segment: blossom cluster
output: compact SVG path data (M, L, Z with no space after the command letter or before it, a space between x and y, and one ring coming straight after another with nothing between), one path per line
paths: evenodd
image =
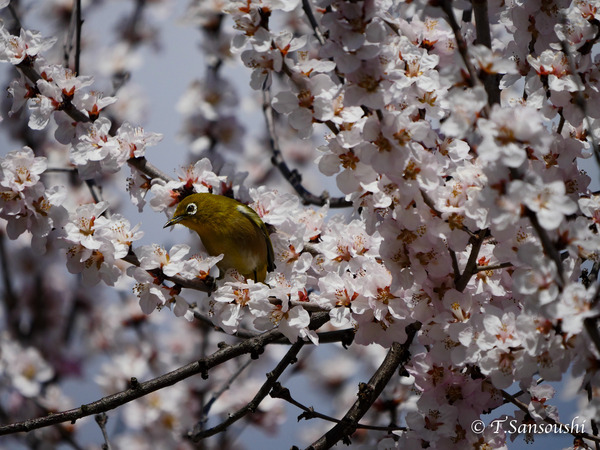
M129 158L142 157L145 153L145 148L156 144L163 137L156 133L148 133L125 122L114 135L110 133L112 122L106 117L100 117L100 113L108 106L116 102L117 98L104 96L99 92L85 89L93 84L93 77L78 75L63 66L47 62L41 54L55 43L56 39L43 39L40 33L23 30L19 37L11 35L2 25L0 31L0 62L7 62L16 66L25 65L35 71L37 76L29 79L22 75L11 83L8 90L14 100L9 115L15 114L26 104L30 112L28 126L34 130L45 130L52 117L58 125L55 131L55 138L59 143L70 146L70 162L77 167L82 179L91 179L104 172L112 173L118 171ZM74 121L72 111L78 112Z
M7 221L6 232L11 239L15 239L26 231L30 231L32 238L32 246L35 251L41 253L45 252L47 238L51 231L64 225L67 219L67 211L62 205L66 196L65 189L57 186L46 189L40 177L47 167L46 158L35 156L31 148L25 146L22 150L12 152L0 159L0 216Z
M557 382L572 363L588 374L594 368L584 361L598 359L582 329L585 318L598 316L597 287L585 287L580 280L583 263L598 261L598 231L592 220L598 198L587 191L591 179L577 168L577 160L591 156L592 146L581 131L586 124L575 95L598 100L598 85L577 80L595 80L599 61L583 48L595 39L594 7L586 2L562 2L558 11L516 2L502 11L493 10L497 37L512 27L520 31L493 42L492 50L473 43L474 31L467 23L462 31L469 44L467 58L456 51L455 33L448 22L416 13L412 4L324 1L320 24L328 34L315 59L308 59L310 44L285 32L269 31L263 16L282 5L230 6L237 28L244 31L242 61L253 70L253 88L265 87L276 73L285 74L287 85L273 100L273 108L287 117L300 138L309 137L320 123L331 129L318 162L323 174L336 176L337 185L360 212L360 219L337 228L333 219L320 235L313 273L319 274L317 300L332 309L332 325L357 327L356 342L386 345L406 340L405 326L415 320L423 324L419 340L428 350L414 356L409 371L421 393L417 410L406 418L411 431L401 434L400 448L418 447L423 440L439 448L454 448L463 439L474 445L482 437L469 433L474 418L499 405L497 389L509 388L516 380L529 385L535 375ZM472 75L501 78L500 88L507 93L501 104L492 104L492 92ZM525 84L523 99L508 97L516 82ZM441 379L419 384L418 377L439 370ZM471 76L448 70L451 65L475 68ZM475 366L490 384L465 375ZM560 15L570 19L568 29L560 25ZM591 107L585 111L591 121L598 115ZM540 25L554 19L555 28ZM557 44L569 39L567 50ZM529 28L518 23L529 17ZM526 46L535 42L536 53ZM450 400L452 391L461 401ZM555 257L547 243L555 247Z
M600 195L591 191L591 178L577 166L599 150L600 59L592 49L600 36L597 6L591 1L489 2L490 43L486 45L481 24L468 21L457 29L454 16L467 5L457 1L456 10L423 2L317 0L313 2L262 0L191 2L188 19L204 29L210 70L205 80L193 82L178 107L185 119L182 133L197 161L182 168L175 180L147 166L145 148L160 142L160 135L114 119L106 110L118 100L90 89L95 81L44 58L55 41L23 29L18 37L0 27L0 59L22 70L8 88L13 100L10 117L27 107L29 129L52 131L55 142L64 145L81 180L99 180L132 165L128 188L132 204L171 217L180 200L192 193L228 194L250 205L270 227L276 267L262 284L216 267L222 256L207 256L194 235L193 245L134 244L143 234L106 201L73 205L65 187L45 187L41 180L48 161L27 146L0 159L0 214L10 239L29 231L35 251L43 251L52 231L67 257L67 269L89 286L99 283L132 290L144 316L169 307L177 317L208 317L219 330L228 334L261 332L277 328L288 340L319 344L319 330L310 329L311 311L329 313L329 330L352 330L358 355L401 344L407 345L402 377L393 377L385 393L406 427L379 441L380 448L505 448L507 435L490 425L478 435L470 424L502 405L504 391L518 383L526 410L512 413L517 422L559 420L552 389L538 380L561 381L569 370L589 392L598 392L600 345L587 329L597 327L600 307L596 278L600 248ZM222 155L214 156L216 144L230 150L241 148L243 132L233 85L218 69L225 59L236 59L251 70L249 87L264 94L264 109L276 117L268 139L274 147L286 123L293 138L319 145L315 164L323 176L332 177L350 208L346 214L333 214L331 204L308 207L282 186L250 188ZM177 412L182 403L192 411L199 407L181 388L170 397L161 392L130 409L129 428L146 432L145 443L165 427L171 440L194 425ZM121 390L127 377L149 375L155 350L148 344L105 366L99 381L107 391ZM8 362L18 347L6 344L0 372L23 398L37 395L52 376L51 369L36 351L27 352L35 376L26 381ZM149 321L124 310L113 313L125 323ZM217 32L226 14L233 23L233 35ZM587 416L599 416L597 397L584 406ZM234 391L230 397L247 398L248 391ZM98 313L101 323L109 322L107 312ZM406 330L419 323L415 338ZM201 284L210 296L192 290ZM387 426L381 414L371 420Z

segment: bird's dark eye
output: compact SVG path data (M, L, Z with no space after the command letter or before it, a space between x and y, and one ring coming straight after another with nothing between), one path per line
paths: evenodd
M186 210L186 214L190 215L194 215L197 211L197 207L195 203L191 203L187 206Z

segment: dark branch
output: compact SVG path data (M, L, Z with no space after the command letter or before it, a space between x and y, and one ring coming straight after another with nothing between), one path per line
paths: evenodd
M340 342L344 348L348 348L353 342L356 331L352 328L346 329L317 333L319 344L334 343ZM206 316L196 309L193 308L194 318L198 320L216 331L227 334L223 329L215 325L210 318ZM260 333L244 329L238 329L232 336L242 339L249 339L257 337ZM280 344L289 345L290 343L286 337L282 336L281 338L273 342L273 344ZM311 341L306 343L312 343Z
M5 244L6 243L4 231L0 231L0 263L2 266L2 278L4 286L3 299L5 305L7 318L6 324L10 327L19 327L13 319L15 309L18 303L18 298L15 292L12 280L11 266L9 260L11 255L7 251Z
M291 170L284 159L278 143L271 104L270 92L268 88L263 88L263 111L265 118L272 152L271 163L275 166L294 189L306 205L307 204L322 206L329 202L331 208L351 207L352 203L347 201L343 198L330 198L328 193L325 192L318 196L308 191L302 184L302 178L297 170Z
M163 274L162 276L164 280L170 281L182 287L192 289L203 292L210 292L214 291L214 287L213 283L209 280L203 280L199 278L195 279L188 279L177 275L173 276L167 276ZM141 265L136 255L131 251L124 257L120 259L138 267Z
M529 413L528 405L523 402L519 400L514 396L503 390L500 390L501 394L505 400L512 404L516 406L522 411L526 414L530 414ZM571 431L570 434L576 437L588 439L597 443L600 443L600 437L592 435L588 433L575 433ZM547 417L542 420L547 423L559 426L561 430L570 430L570 426L557 421L550 417Z
M243 341L235 345L224 347L207 357L155 378L141 383L133 378L129 389L110 395L91 403L85 404L78 408L16 423L0 426L0 436L20 432L26 432L56 424L66 422L75 423L78 419L108 411L141 397L174 384L195 375L200 374L203 378L207 378L209 370L227 361L248 353L253 358L258 358L266 346L279 339L284 335L276 329L272 329L254 338ZM309 328L317 329L329 320L329 315L325 313L317 313L312 316Z
M145 157L139 157L137 158L130 158L127 162L130 166L136 169L142 173L153 179L161 179L166 182L174 180L169 176L148 162ZM32 60L26 58L25 60L16 66L34 85L41 77L39 73L34 69ZM76 108L69 102L65 102L64 107L62 110L74 120L77 122L84 123L90 122L91 120L88 116Z
M445 13L449 24L454 34L458 50L469 75L469 80L467 80L471 87L473 87L480 83L477 72L470 59L467 43L462 35L461 29L454 15L452 8L452 0L441 0L439 5ZM488 94L488 105L484 108L487 116L489 116L489 106L491 99L489 92Z
M572 93L575 99L574 104L584 114L584 118L588 132L589 141L592 147L597 165L600 165L600 149L594 132L594 128L588 112L588 103L584 95L585 87L575 65L575 61L567 43L563 39L560 42L562 52L566 57L569 65L569 69L574 79L578 86L578 90ZM596 24L598 31L593 41L595 42L600 35L600 24ZM562 14L561 19L562 25L566 27L567 23L566 17Z
M74 67L74 71L77 76L81 75L80 70L81 39L81 32L83 23L81 13L81 0L77 0L75 6L75 46Z
M338 424L339 424L343 421L318 412L311 407L307 407L293 398L289 390L277 383L269 395L274 398L280 398L301 409L305 412L298 417L298 422L302 419L309 420L314 418L318 418L324 420ZM407 427L387 427L361 424L359 423L356 427L360 429L391 432L392 431L402 430L406 431Z
M111 450L112 447L111 447L106 429L106 424L108 420L108 417L105 412L95 415L95 420L99 427L102 433L103 437L105 443L102 446L103 450Z
M207 437L209 437L224 431L231 425L244 417L248 414L256 411L260 404L272 389L277 380L288 366L294 363L299 352L305 343L300 340L293 344L286 354L277 365L273 371L267 374L267 379L252 400L247 404L235 412L228 415L227 419L221 423L207 430L203 430L199 428L200 424L195 427L193 431L188 434L188 438L195 442Z
M513 265L512 263L508 262L503 262L505 263L501 263L483 266L478 266L475 268L475 272L490 271L495 270L512 267Z
M409 348L421 325L420 323L416 322L406 327L407 339L405 343L393 343L383 362L368 382L359 386L358 399L338 424L307 448L314 450L328 449L335 445L339 440L343 439L345 443L349 443L349 437L357 428L358 422L371 407L400 365L405 363L409 360L410 356Z
M460 27L454 15L452 8L452 0L443 0L438 3L446 15L447 20L454 34L458 50L462 58L466 68L470 76L470 80L471 86L475 86L478 79L477 74L468 54L467 44L462 35Z
M472 239L471 251L468 258L466 265L462 274L459 278L455 280L455 288L461 293L466 287L473 274L477 273L477 259L484 239L486 235L488 230L484 229L485 230L480 230L476 238Z
M477 43L491 49L491 36L490 31L487 0L472 0L473 9L475 18L477 38ZM481 76L486 91L488 95L488 103L490 106L494 104L500 104L500 99L499 78L498 74L490 74L482 71Z
M156 167L150 163L148 161L145 157L135 157L127 160L127 163L132 167L144 174L153 179L160 179L166 182L174 180L173 178L166 174Z
M600 317L592 317L584 319L584 326L590 338L596 347L599 353L600 351L600 331L598 325L598 321Z
M315 17L309 0L302 0L302 6L308 20L312 28L313 28L314 34L321 46L325 45L325 40L321 32L318 24Z
M216 400L226 391L230 388L233 381L240 376L245 369L253 362L252 358L250 358L237 369L229 378L218 391L214 392L210 399L204 406L202 410L202 415L199 422L194 429L203 430L204 428L204 424L207 422L209 413Z
M525 212L538 236L545 254L554 261L557 271L557 284L560 290L564 285L564 270L560 254L559 253L547 232L539 223L536 213L530 209L526 207Z

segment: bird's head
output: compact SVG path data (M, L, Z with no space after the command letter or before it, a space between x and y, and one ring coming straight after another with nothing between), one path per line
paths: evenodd
M186 222L188 223L193 222L196 217L199 210L199 205L197 200L194 195L190 195L182 200L178 205L175 212L172 217L164 226L164 228L180 223L187 226Z

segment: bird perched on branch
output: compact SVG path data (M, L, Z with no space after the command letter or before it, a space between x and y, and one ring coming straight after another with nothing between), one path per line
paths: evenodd
M273 247L266 226L257 213L250 207L234 199L220 195L205 193L198 193L187 196L179 203L173 216L163 227L172 226L179 223L195 231L199 236L208 253L212 256L225 255L217 265L222 272L230 268L236 269L240 274L257 282L264 282L267 273L275 269Z

